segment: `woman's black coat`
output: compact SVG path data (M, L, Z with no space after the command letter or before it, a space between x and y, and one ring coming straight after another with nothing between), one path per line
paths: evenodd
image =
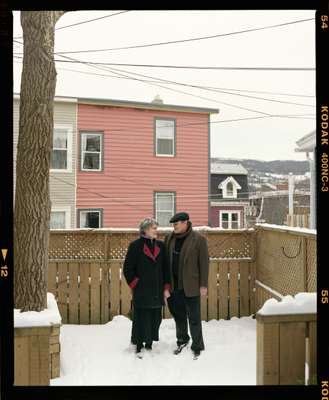
M129 286L133 286L137 280L137 284L133 287L133 304L137 307L152 308L164 306L164 289L170 285L170 271L167 257L163 242L156 240L152 240L141 237L130 243L124 263L123 272L126 280Z

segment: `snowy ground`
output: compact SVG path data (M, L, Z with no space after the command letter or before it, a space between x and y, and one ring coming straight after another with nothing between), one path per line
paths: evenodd
M134 353L134 346L130 345L131 321L123 316L117 316L110 322L104 325L62 325L60 339L61 345L61 365L60 378L52 379L49 385L201 385L256 385L256 321L250 317L234 318L228 321L224 320L203 322L203 330L206 349L197 360L193 360L191 350L186 348L180 355L172 355L175 347L175 325L172 319L163 319L160 330L160 342L154 342L152 353L147 353L143 359L137 359Z

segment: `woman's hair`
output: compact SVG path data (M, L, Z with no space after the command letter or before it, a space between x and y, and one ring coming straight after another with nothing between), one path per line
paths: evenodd
M153 218L144 218L140 223L139 228L139 232L140 234L144 234L146 229L147 230L150 227L154 225L158 226L159 225L157 221Z

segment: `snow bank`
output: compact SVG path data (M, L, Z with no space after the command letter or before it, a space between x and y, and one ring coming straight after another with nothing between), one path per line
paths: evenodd
M29 311L21 313L19 309L14 309L14 327L29 327L50 326L54 324L61 324L61 318L55 298L52 293L47 293L47 309L40 312L33 311Z
M260 223L255 225L257 228L257 226L267 228L272 228L278 230L288 231L295 232L311 234L317 235L317 230L315 229L304 228L298 227L292 227L280 225L270 224L264 223Z
M302 292L295 295L294 297L289 295L283 297L281 301L272 298L266 301L263 306L257 313L264 315L292 314L317 313L317 292L308 293Z
M190 348L183 350L181 354L177 356L173 354L176 344L176 333L174 319L164 319L160 325L159 342L154 342L152 352L145 355L144 360L137 359L134 353L134 346L130 345L131 329L131 321L123 316L115 316L111 322L100 325L79 325L63 324L61 328L61 354L60 377L49 380L51 386L116 385L128 386L133 385L256 385L256 320L251 317L235 318L228 320L212 320L208 322L202 321L203 334L206 348L197 361L192 359L192 353Z

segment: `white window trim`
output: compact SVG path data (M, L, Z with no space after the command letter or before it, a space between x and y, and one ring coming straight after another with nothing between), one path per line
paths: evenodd
M63 173L72 173L72 156L73 144L72 146L73 138L73 130L72 125L62 124L55 124L54 126L54 130L57 129L63 129L67 130L67 168L65 169L50 169L50 172Z
M174 215L175 207L175 193L173 192L155 192L155 218L158 219L158 212L171 212L172 215ZM170 195L172 198L172 209L164 210L158 210L158 195Z
M83 131L80 135L81 144L80 145L81 151L80 155L80 159L81 171L97 172L102 171L102 166L103 158L102 160L103 148L103 134L100 132L92 132ZM88 135L99 136L100 138L100 151L87 151L83 150L82 145L82 139L83 135ZM99 165L99 169L89 169L83 168L83 154L87 152L88 153L93 153L100 154Z
M241 229L241 210L220 210L219 219L219 227L226 230L229 229ZM222 223L222 214L229 214L228 227L229 228L223 228ZM238 214L238 228L232 228L232 213L234 213Z
M157 134L156 121L155 124L155 131L156 149L156 156L161 157L175 157L175 148L176 144L175 139L176 133L175 122L174 120L173 130L174 128L173 139L172 137L173 145L173 153L171 154L162 154L158 153L158 138ZM165 118L162 118L157 120L166 121L166 119ZM172 119L168 119L167 121L173 121Z
M100 209L80 209L78 210L79 214L79 228L82 229L98 229L102 228L102 213ZM85 213L94 212L98 212L99 216L99 227L97 228L88 228L90 227L82 228L81 225L81 212L87 212Z
M65 229L70 229L71 227L71 207L69 206L55 206L51 208L51 212L65 212ZM52 230L61 229L63 228L52 228Z
M241 187L237 181L231 176L230 176L220 183L218 186L219 189L222 189L223 193L223 198L237 198L237 190L240 190L241 188ZM233 185L233 195L228 195L227 192L227 187L228 183L232 183Z

